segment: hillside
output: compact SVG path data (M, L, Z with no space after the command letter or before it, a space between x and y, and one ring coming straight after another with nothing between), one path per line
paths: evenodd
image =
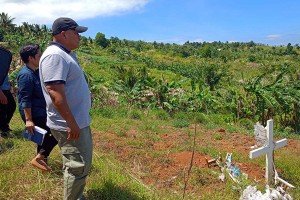
M290 44L286 46L272 47L254 43L253 41L247 42L226 43L218 42L209 43L187 42L183 45L152 42L121 40L117 37L105 38L105 34L99 32L95 39L82 37L81 42L81 48L76 51L90 85L95 98L102 104L109 105L109 101L116 98L119 105L133 106L137 108L159 108L171 113L179 111L200 112L208 114L217 113L223 114L228 123L236 123L240 121L254 123L259 120L262 124L266 124L267 119L273 118L282 132L299 132L299 101L300 97L299 90L299 84L300 74L298 65L299 61L299 46ZM7 34L2 34L0 42L14 53L14 58L11 68L11 80L14 84L17 72L12 72L22 65L18 56L18 49L24 44L30 42L39 43L44 50L51 39L49 30L43 26L26 24L19 27L15 27ZM34 37L30 34L32 30L38 34Z
M228 122L248 121L265 123L267 119L274 118L280 125L281 131L291 129L298 133L299 109L299 70L297 66L299 61L299 46L273 47L259 45L252 42L246 43L222 43L218 42L212 43L185 43L184 45L148 43L140 41L117 40L111 37L109 47L104 48L95 44L80 49L77 53L83 65L84 70L90 75L90 83L98 89L104 86L119 94L128 106L132 106L140 108L148 108L152 107L161 108L169 112L186 111L209 113L222 113ZM179 91L184 90L174 94L170 91ZM147 97L147 102L142 101Z
M300 157L299 153L300 112L299 108L300 92L300 76L299 59L300 49L298 45L276 46L268 46L251 41L242 43L214 42L175 44L126 40L115 37L105 38L105 34L100 33L94 38L81 37L81 46L76 52L89 84L92 94L92 123L94 144L93 171L88 181L86 193L89 199L181 199L185 192L185 199L238 199L246 185L255 185L263 192L265 186L264 182L265 162L264 157L249 160L250 147L254 145L253 125L258 121L265 126L267 120L272 118L275 125L274 130L276 141L285 137L289 139L288 146L275 151L275 163L280 176L297 187L288 191L295 199L300 198L300 173L298 165ZM12 124L13 131L9 139L0 139L0 199L60 199L62 191L61 164L58 147L54 152L50 161L54 171L46 175L35 169L28 163L34 152L34 145L22 138L23 125L16 111ZM15 87L16 75L21 66L18 51L23 44L30 42L39 43L44 50L51 39L49 30L44 26L24 24L18 27L9 27L5 31L1 26L0 35L0 45L12 51L14 57L9 75L11 82ZM234 161L244 173L248 174L248 179L236 184L228 176L225 183L218 180L220 170L216 165L208 169L205 159L217 158L220 154L223 158L232 151Z

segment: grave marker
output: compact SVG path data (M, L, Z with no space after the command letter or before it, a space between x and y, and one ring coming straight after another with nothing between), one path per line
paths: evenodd
M270 184L272 179L273 163L273 152L274 150L282 147L287 145L287 139L283 139L276 142L273 142L273 120L269 120L268 119L266 128L267 130L267 142L264 146L254 150L250 151L250 153L249 155L251 159L258 157L262 155L266 154L266 174L265 176L267 185L268 184Z

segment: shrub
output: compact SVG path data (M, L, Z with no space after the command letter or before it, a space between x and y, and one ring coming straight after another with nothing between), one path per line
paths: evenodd
M216 133L213 135L213 139L216 140L222 140L222 135L220 133Z
M169 114L164 110L159 109L161 110L156 110L155 113L155 117L158 119L163 120L167 120L169 118Z
M245 118L243 118L238 121L239 126L247 130L254 130L254 127L255 123L249 119Z
M9 139L8 140L4 140L1 144L0 142L0 154L1 154L8 150L14 149L16 145L15 144L13 140Z
M142 115L140 111L138 110L134 110L134 109L130 111L129 114L129 118L134 119L138 119L138 120L142 118Z
M181 119L176 119L173 123L174 127L179 128L188 127L189 126L189 122L185 120Z
M179 112L175 114L174 117L175 118L173 123L174 127L181 128L186 127L190 126L189 125L188 115L186 113L182 112Z
M248 55L248 61L251 62L255 62L256 61L256 57L254 55L250 55L249 57Z
M108 118L113 118L115 114L115 110L111 107L105 107L101 108L97 109L97 110L101 116Z
M207 116L203 113L200 113L198 112L194 114L194 118L196 124L197 123L205 124L209 121Z
M224 125L225 121L224 116L217 114L213 114L209 116L209 120L216 125Z

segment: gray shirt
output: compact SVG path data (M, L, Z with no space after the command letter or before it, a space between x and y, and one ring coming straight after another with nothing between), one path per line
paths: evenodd
M41 82L42 89L44 94L47 106L47 126L52 129L60 131L67 131L67 126L66 122L54 107L50 97L45 86L45 84L57 81L64 82L64 86L67 102L74 117L80 129L84 128L90 125L91 119L89 113L91 105L91 98L89 88L81 68L76 57L74 53L68 53L58 46L54 45L50 45L45 51L42 56L40 60L40 70L39 70Z

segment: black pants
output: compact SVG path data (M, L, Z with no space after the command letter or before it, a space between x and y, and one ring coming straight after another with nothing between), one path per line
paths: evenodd
M0 132L6 132L10 130L9 125L9 124L11 120L13 115L16 108L16 103L14 99L14 98L9 90L2 90L2 91L7 98L8 102L7 104L1 104L0 102Z
M50 154L53 149L57 144L57 140L53 137L48 126L47 127L46 122L47 118L45 117L36 117L32 119L35 126L38 126L46 130L47 130L47 132L46 134L43 142L42 145L38 145L37 148L37 153L45 156L46 159ZM21 116L23 121L24 121L25 124L25 117L23 116Z

